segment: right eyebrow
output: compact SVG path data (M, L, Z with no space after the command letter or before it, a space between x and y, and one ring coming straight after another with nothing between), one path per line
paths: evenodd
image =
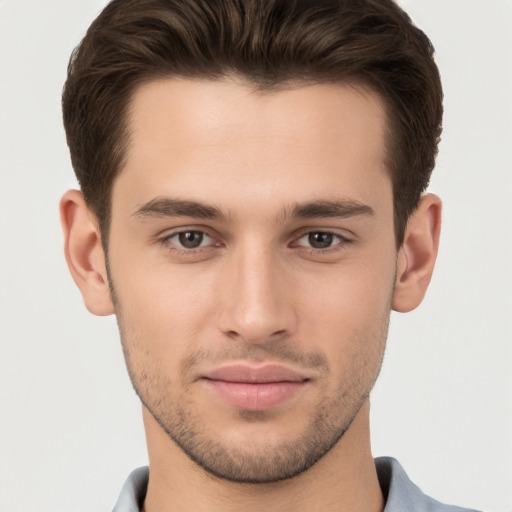
M142 218L169 217L190 217L202 219L225 219L226 215L221 210L216 207L198 202L194 201L171 198L155 198L140 206L133 214L133 216Z
M349 199L340 199L336 200L319 200L295 205L290 213L293 218L307 219L324 218L345 218L357 216L375 216L375 211L370 206L355 200Z

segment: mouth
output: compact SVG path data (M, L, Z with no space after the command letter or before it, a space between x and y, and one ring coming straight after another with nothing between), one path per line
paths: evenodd
M264 411L278 406L289 400L299 393L307 384L311 380L306 376L289 368L280 365L272 364L256 367L244 364L238 364L221 367L209 372L203 377L203 381L216 395L229 404L239 409L251 411Z

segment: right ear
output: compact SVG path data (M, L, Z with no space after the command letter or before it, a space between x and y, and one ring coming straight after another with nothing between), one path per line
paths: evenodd
M71 274L82 295L85 305L90 312L96 315L109 315L114 313L114 306L111 298L104 251L101 241L101 235L96 217L86 204L82 193L77 190L70 190L63 195L60 204L60 213L61 223L64 235L64 248L66 260Z

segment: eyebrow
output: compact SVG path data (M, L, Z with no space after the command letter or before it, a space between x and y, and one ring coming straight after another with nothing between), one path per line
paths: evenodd
M217 207L194 201L171 198L155 198L139 207L133 214L135 217L146 218L171 217L189 217L208 220L225 220L229 217ZM363 215L373 216L375 212L371 207L358 201L350 199L339 199L337 200L319 200L296 204L289 208L284 208L281 218L304 219L329 218L345 218Z
M374 216L375 212L370 206L355 200L349 199L341 199L339 200L321 200L309 202L301 204L297 204L292 208L290 216L293 218L302 219L329 218L344 218L362 215Z
M179 216L203 219L225 219L226 216L219 208L194 201L169 198L155 198L139 207L133 214L136 217L146 218L157 217L174 217Z

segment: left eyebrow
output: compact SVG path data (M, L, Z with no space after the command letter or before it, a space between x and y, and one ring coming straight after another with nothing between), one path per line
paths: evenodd
M191 217L201 219L223 219L227 216L221 210L213 206L194 201L171 198L155 198L139 207L133 214L133 216L142 218L159 217Z
M355 200L347 199L342 199L338 200L321 200L294 205L289 215L290 217L298 219L337 218L345 218L357 216L374 216L375 212L373 208L365 204Z

